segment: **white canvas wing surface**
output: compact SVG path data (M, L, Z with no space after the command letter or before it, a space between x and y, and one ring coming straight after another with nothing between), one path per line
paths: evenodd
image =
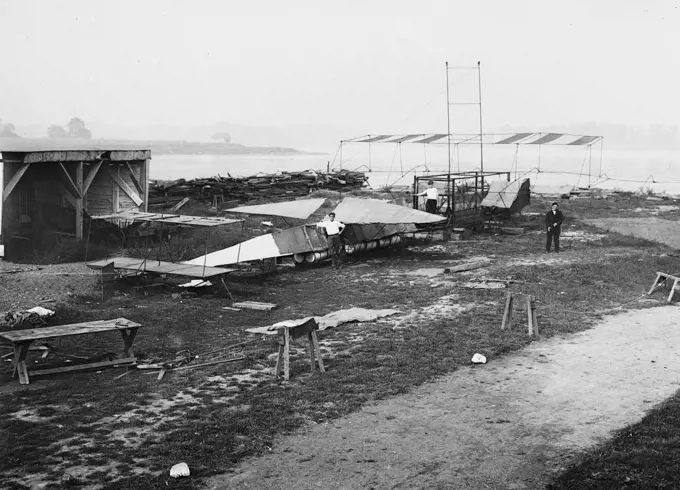
M316 199L302 199L293 201L265 204L260 205L242 206L226 210L229 212L258 215L277 216L301 219L306 219L311 215L325 202L325 198L318 198Z
M348 197L343 199L335 209L336 219L344 223L365 224L372 224L376 223L385 224L411 224L409 223L421 224L442 223L446 221L445 217L378 200Z

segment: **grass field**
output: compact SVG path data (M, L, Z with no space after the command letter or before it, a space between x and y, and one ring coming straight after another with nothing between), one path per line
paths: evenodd
M284 269L262 281L241 279L230 286L237 299L274 302L280 306L271 312L222 310L226 299L209 293L172 298L175 291L156 287L141 291L121 284L116 299L102 306L93 290L84 290L57 304L58 324L123 316L142 324L135 346L139 359L173 359L178 351L188 350L204 361L227 356L246 356L245 360L168 374L162 382L140 370L119 378L123 371L116 369L39 378L26 388L5 374L0 379L0 429L7 443L0 446L0 487L29 488L35 482L49 482L48 489L99 483L103 488L200 488L200 477L227 471L245 457L265 453L277 437L308 423L323 423L353 411L370 401L408 392L415 386L457 369L477 351L492 359L531 343L525 329L499 330L506 289L465 289L461 284L480 276L514 280L509 290L537 297L541 334L548 337L587 329L605 314L656 303L634 303L649 287L656 271L674 267L673 251L660 245L618 235L596 236L599 231L571 222L584 239L564 240L562 255L542 256L543 236L539 232L516 236L482 234L465 243L409 244L400 249L363 254L335 274L326 264L304 270ZM276 338L248 335L244 329L351 307L399 309L401 315L372 322L345 325L319 333L327 374L311 373L303 345L297 348L290 382L277 381L272 377ZM611 459L607 449L595 452L555 483L556 488L586 488L569 485L588 474L621 473L620 466L645 461L631 443L637 439L622 435L615 442L620 458ZM627 196L622 200L581 200L563 203L565 215L587 217L621 216L638 207L653 208L646 200ZM673 413L678 401L672 401L650 422L643 421L635 434L655 451L673 447ZM60 351L95 357L118 348L119 338L100 336L67 339L53 343ZM479 256L490 257L492 265L476 272L429 277L420 272ZM14 274L2 286L8 291L37 287L39 279ZM170 466L181 461L188 462L194 478L176 481L167 476ZM529 214L521 221L529 229L541 229L540 218ZM549 203L539 200L526 211L543 212Z
M622 429L608 442L586 453L572 466L548 487L553 490L618 488L635 489L674 489L680 487L680 447L678 435L680 428L680 395L676 394L659 407L655 408L641 422Z

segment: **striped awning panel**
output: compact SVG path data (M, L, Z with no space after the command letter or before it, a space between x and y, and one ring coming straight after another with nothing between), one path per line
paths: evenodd
M443 138L447 137L447 134L435 134L422 139L423 140L414 141L414 143L421 143L425 144L434 142Z

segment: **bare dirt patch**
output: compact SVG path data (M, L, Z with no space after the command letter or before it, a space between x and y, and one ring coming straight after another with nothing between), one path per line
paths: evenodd
M209 488L535 488L540 488L565 466L574 452L597 443L616 429L640 419L647 410L675 392L680 384L680 332L677 328L680 311L675 305L656 309L633 311L609 318L596 328L572 336L534 343L518 353L479 366L466 368L415 389L412 393L367 406L362 411L339 420L311 427L293 436L280 439L270 454L241 464L234 473L210 479Z

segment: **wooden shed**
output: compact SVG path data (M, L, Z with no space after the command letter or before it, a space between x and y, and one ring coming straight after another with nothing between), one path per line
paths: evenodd
M150 150L126 149L105 149L5 150L1 152L2 170L2 205L0 209L0 235L7 260L21 256L23 251L46 247L64 237L84 238L84 224L89 216L106 214L127 210L147 211L149 184Z

